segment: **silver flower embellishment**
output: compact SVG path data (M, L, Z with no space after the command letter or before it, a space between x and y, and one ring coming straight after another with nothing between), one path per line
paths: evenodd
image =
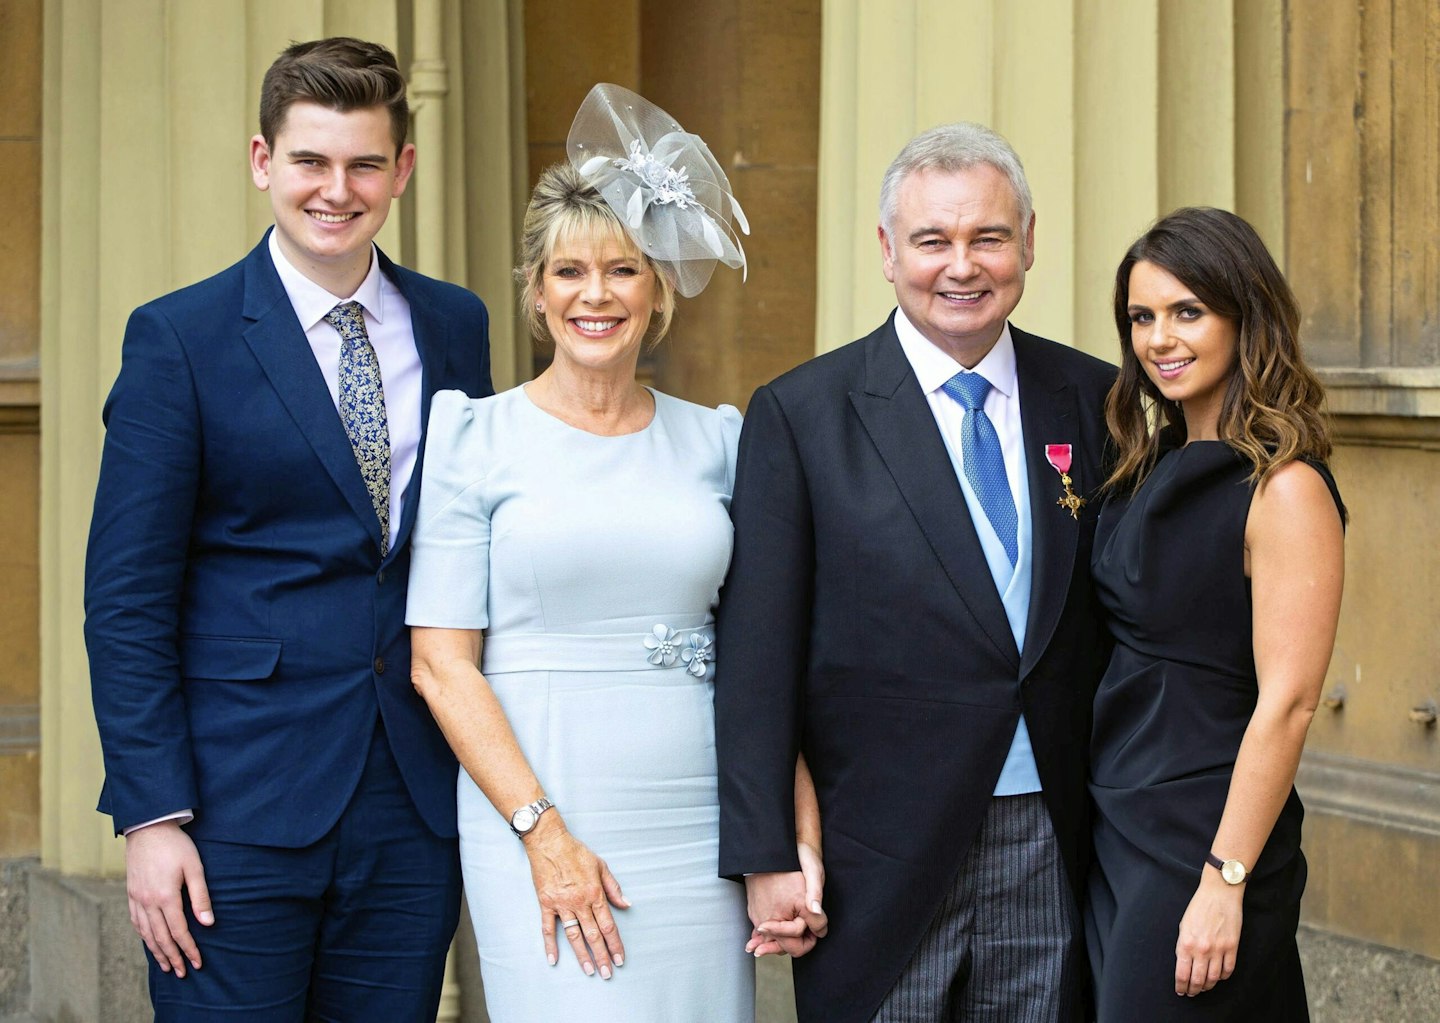
M706 664L715 660L714 642L702 634L692 632L687 638L685 646L680 655L689 673L699 678L705 677L707 671Z
M644 646L652 651L647 657L648 663L658 666L670 667L676 664L680 656L677 632L663 624L656 624L649 635L644 638Z
M697 201L688 181L689 175L685 168L676 169L664 160L658 158L646 150L643 141L636 139L629 144L629 157L611 160L615 167L635 173L644 187L654 192L653 202L658 205L673 204L682 209L687 209Z

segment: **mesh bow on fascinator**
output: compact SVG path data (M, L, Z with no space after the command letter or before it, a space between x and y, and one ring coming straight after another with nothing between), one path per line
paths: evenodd
M685 131L669 114L630 90L602 82L594 86L575 115L566 144L570 163L600 193L645 254L671 271L679 294L695 297L708 285L717 261L744 271L747 262L731 217L742 233L749 234L748 224L725 175L702 138Z

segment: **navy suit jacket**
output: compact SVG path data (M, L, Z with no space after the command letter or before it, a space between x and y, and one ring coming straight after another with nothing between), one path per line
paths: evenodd
M106 437L87 554L85 631L106 774L100 805L118 830L188 807L196 811L191 834L215 840L285 847L310 845L335 823L354 791L379 717L415 806L437 836L455 836L454 757L409 678L410 650L404 612L423 443L404 501L397 541L382 562L378 519L326 384L263 241L246 258L220 274L136 309L126 329L121 370L105 407ZM397 267L381 253L381 267L409 303L423 373L421 427L435 390L457 388L477 397L490 394L487 309L471 292Z
M829 935L793 966L800 1019L840 1023L870 1020L931 922L990 804L1022 708L1069 880L1078 893L1088 860L1086 768L1093 690L1105 663L1105 642L1087 571L1107 444L1102 403L1116 371L1102 361L1012 327L1033 527L1033 589L1021 656L933 414L895 333L892 320L864 339L808 362L756 392L743 427L732 507L736 546L718 612L717 742L720 773L720 871L724 875L796 869L792 784L796 754L802 747L814 777L821 810ZM1074 487L1091 500L1076 519L1055 503L1063 488L1044 447L1072 444Z

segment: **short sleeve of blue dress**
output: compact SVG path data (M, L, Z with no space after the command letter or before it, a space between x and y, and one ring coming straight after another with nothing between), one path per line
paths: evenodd
M739 437L743 422L741 414L736 407L729 405L720 405L716 410L720 418L725 450L727 475L725 493L728 495L733 492L738 452Z
M407 625L443 628L484 629L488 624L488 595L490 516L485 497L484 428L477 420L477 402L459 391L442 391L432 399L416 521L411 542L411 564L406 615Z

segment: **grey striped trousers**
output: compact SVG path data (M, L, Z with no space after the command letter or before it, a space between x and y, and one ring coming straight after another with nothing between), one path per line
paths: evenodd
M1041 793L994 798L976 839L911 960L874 1017L874 1023L1054 1023L1072 1018L1079 995L1075 910L1051 823Z

